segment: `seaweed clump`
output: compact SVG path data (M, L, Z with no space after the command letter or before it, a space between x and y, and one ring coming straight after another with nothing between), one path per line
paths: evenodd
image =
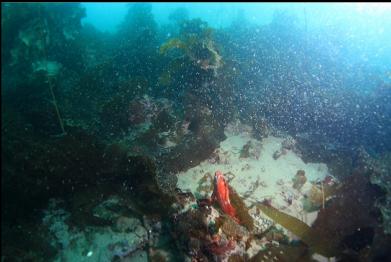
M189 20L182 21L180 29L181 38L173 38L169 40L160 47L160 53L164 55L173 49L178 49L182 51L189 60L203 70L212 70L216 73L218 69L222 66L222 58L217 51L213 40L212 39L212 29L208 27L207 23L202 21L199 19L195 19Z
M378 198L383 196L385 194L376 186L371 184L368 176L358 174L354 174L347 178L338 191L335 198L331 200L325 208L320 210L317 218L312 227L315 232L324 239L328 239L334 242L340 250L345 249L352 249L352 246L342 245L348 236L354 234L358 229L371 228L375 231L380 227L380 216L378 208L375 204ZM365 191L365 197L363 194Z
M337 256L341 256L343 249L351 250L358 247L355 242L351 240L357 230L360 229L371 228L375 233L379 223L379 215L374 204L377 198L381 196L381 192L369 183L369 178L366 176L355 174L344 183L341 187L337 189L336 197L329 202L319 213L317 218L311 227L299 220L278 210L267 203L255 204L261 211L278 223L299 237L308 246L310 251L329 257ZM366 192L366 197L361 196L362 192ZM347 246L350 242L351 246Z
M241 198L231 186L229 186L230 198L232 204L236 211L236 212L241 224L245 227L246 227L248 231L252 232L254 229L254 223L253 219L249 214L249 210Z
M300 220L296 218L286 214L271 206L267 204L261 203L263 204L257 204L258 208L269 217L296 235L314 251L318 253L327 257L331 257L337 254L336 249L335 243L331 242L327 239L321 237L313 230L306 224Z

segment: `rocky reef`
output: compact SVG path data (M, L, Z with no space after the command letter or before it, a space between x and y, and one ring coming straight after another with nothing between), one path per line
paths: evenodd
M333 258L358 259L378 257L379 250L386 252L383 248L388 238L379 228L383 227L381 209L378 205L384 198L385 192L370 182L368 175L355 173L343 179L338 179L329 173L314 175L309 167L305 165L291 173L291 180L285 178L283 167L289 163L293 163L293 155L299 158L301 152L294 153L291 145L285 155L278 159L273 159L274 149L288 147L286 139L280 138L278 143L270 143L271 137L263 139L259 146L257 141L249 140L243 133L235 137L235 129L231 126L226 129L227 140L221 143L213 158L186 172L180 174L178 186L195 193L198 198L202 198L211 194L213 189L213 182L209 170L221 168L227 170L225 175L230 186L230 199L236 210L242 210L236 214L247 215L239 219L241 225L248 231L249 241L241 255L236 254L224 259L244 259L256 261L260 259L279 259L288 262L290 256L303 260ZM261 166L262 161L269 163L274 160L279 168L272 174L277 177L274 182L266 178L267 174L274 169L270 166ZM221 247L227 254L232 247L222 236L223 243ZM260 155L249 154L249 148L260 146ZM261 168L266 169L257 179L252 173ZM199 177L198 186L188 186L190 182ZM268 195L263 191L267 191L273 186L273 195ZM251 180L251 188L247 188L247 180ZM218 219L218 226L225 224ZM292 166L298 167L301 160ZM321 171L321 165L315 169ZM362 207L369 212L362 212ZM367 244L360 244L360 239ZM186 180L186 175L192 180ZM296 141L295 146L299 146Z
M328 47L310 34L305 37L308 48L302 48L304 34L291 17L278 12L270 24L262 26L249 25L241 18L228 28L215 28L200 18L190 18L186 9L177 9L169 17L168 25L155 22L151 4L130 4L117 32L103 32L83 21L87 13L83 4L45 3L2 3L2 213L2 261L277 261L308 261L334 258L349 261L388 261L391 229L391 213L389 83L385 80L373 79L373 71L354 67L342 59L323 53ZM210 199L216 189L214 175L217 170L223 171L231 209ZM374 87L367 98L347 88L358 84Z

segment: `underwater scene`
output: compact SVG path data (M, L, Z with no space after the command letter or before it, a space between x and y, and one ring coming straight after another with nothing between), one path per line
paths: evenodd
M274 261L391 261L391 4L387 3L1 3L1 10L1 124L2 128L1 151L1 261L82 261L101 262L124 261L199 261Z

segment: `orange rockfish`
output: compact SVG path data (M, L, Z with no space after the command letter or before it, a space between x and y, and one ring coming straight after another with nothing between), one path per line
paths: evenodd
M239 220L236 216L236 212L235 208L231 205L229 195L229 187L224 177L222 172L218 170L218 171L215 172L214 183L214 190L212 196L212 201L216 201L218 202L220 207L223 211L225 213L231 217L239 224Z

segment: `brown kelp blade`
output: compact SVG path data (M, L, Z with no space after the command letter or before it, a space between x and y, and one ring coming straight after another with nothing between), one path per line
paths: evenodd
M314 252L327 257L331 257L335 256L337 252L337 248L335 246L336 243L333 241L316 234L316 233L313 229L303 222L296 218L278 210L275 208L265 204L259 203L256 206L265 214L273 220L300 238L304 243L308 245L310 249Z

